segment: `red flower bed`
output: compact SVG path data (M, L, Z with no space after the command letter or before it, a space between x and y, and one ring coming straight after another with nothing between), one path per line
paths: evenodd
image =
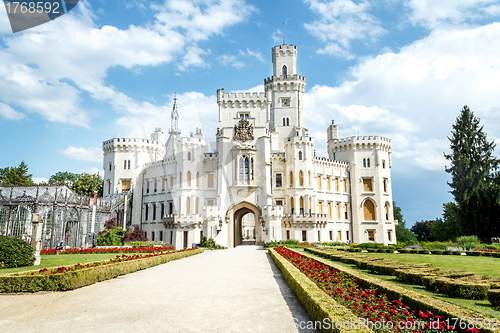
M101 248L81 249L75 248L63 250L47 249L40 250L40 254L48 255L63 254L82 254L105 253L146 253L162 251L171 250L175 250L175 247L146 247L132 248L115 247L111 248Z
M474 251L478 251L491 252L500 252L500 250L494 249L474 249Z
M439 315L435 315L429 311L425 312L415 309L411 309L397 300L388 300L385 295L376 295L374 290L365 290L358 285L356 280L349 277L342 272L284 247L274 248L274 250L290 262L314 282L337 302L349 309L355 314L373 324L367 326L376 332L455 332L453 325L458 324L447 319L443 320ZM480 332L475 328L469 327L466 332ZM377 323L382 325L374 325Z
M113 263L122 262L140 259L147 258L155 256L159 256L171 253L173 252L171 251L167 252L158 252L143 254L125 255L127 254L117 255L116 258L105 261L96 262L84 264L79 263L72 266L65 266L54 268L44 268L39 270L38 273L46 275L61 273L69 271L75 271L80 269L100 266L104 265L108 265ZM188 251L194 249L183 249L175 252L181 252ZM31 276L35 274L35 272L31 272Z

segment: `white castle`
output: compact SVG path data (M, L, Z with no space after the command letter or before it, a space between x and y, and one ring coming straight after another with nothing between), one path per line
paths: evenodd
M304 126L303 103L306 79L296 73L297 46L292 45L280 45L272 48L273 75L264 80L265 91L260 93L225 93L222 88L217 91L220 127L216 135L216 149L207 153L207 144L200 129L189 137L182 137L178 125L179 116L175 98L171 118L171 127L167 141L163 132L157 128L149 140L134 138L116 138L103 142L104 160L104 197L110 197L122 192L132 190L131 202L127 222L141 225L149 240L174 244L176 248L186 248L200 242L202 237L213 238L217 244L231 248L243 244L295 239L306 242L372 242L388 244L396 243L395 225L392 206L391 173L391 140L379 136L338 138L338 127L333 123L327 127L327 146L329 158L314 156L314 140Z

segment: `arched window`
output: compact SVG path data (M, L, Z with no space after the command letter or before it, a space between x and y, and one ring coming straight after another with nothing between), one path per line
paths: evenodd
M187 160L190 161L191 161L191 152L188 152L187 156Z
M250 168L251 180L254 180L254 160L255 159L251 158Z
M322 188L322 182L320 174L317 178L318 182L318 189L321 190Z
M286 126L290 126L289 123L289 119L287 116L286 121Z
M189 170L187 173L186 179L187 183L187 187L190 187L191 185L191 173Z
M240 157L239 168L239 179L242 180L243 180L244 170L244 161L243 157Z
M386 202L385 207L385 220L388 221L389 221L389 204L390 203Z
M190 210L190 198L189 195L186 199L186 215L190 215L191 211Z
M290 186L293 186L294 184L294 180L293 171L290 171Z
M299 186L303 186L303 172L301 169L299 172Z
M303 156L302 155L302 151L299 151L298 156L299 160L302 160Z
M300 214L303 215L304 213L304 199L301 195L299 202L300 208L299 206L300 210Z
M312 203L311 197L309 195L308 205L309 215L311 215Z
M287 78L287 69L286 65L283 65L282 70L282 74L284 78Z
M283 118L283 126L286 126L286 118Z
M290 200L291 206L291 212L293 215L294 211L294 199L295 198L291 197L291 202Z
M331 187L330 182L330 177L327 177L326 182L328 192L329 190L330 192Z
M308 186L311 186L311 171L309 171L308 174Z
M370 159L367 159L367 167L370 168Z
M128 168L130 171L130 164L131 164L130 160L128 160Z
M363 167L366 168L366 159L363 159Z
M199 187L199 172L197 172L196 175L196 187Z
M195 214L198 214L199 212L199 199L197 196L195 199Z
M375 212L375 208L374 203L370 200L366 200L363 205L364 216L364 220L367 221L372 221L376 220Z
M248 157L245 157L245 180L249 180L250 179L249 176L250 176L249 171L249 161Z
M182 172L180 172L179 175L179 187L182 187Z

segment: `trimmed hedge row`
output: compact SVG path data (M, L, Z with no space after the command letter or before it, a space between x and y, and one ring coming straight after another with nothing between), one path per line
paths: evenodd
M111 263L94 267L84 268L74 271L66 271L62 273L50 274L35 274L39 271L32 275L31 272L15 273L0 275L0 293L28 292L49 291L62 291L71 290L134 272L168 262L197 254L202 253L204 249L195 249L179 252L175 252L151 257L122 262Z
M491 303L495 306L500 308L500 289L492 289L488 290L488 298L490 302Z
M350 310L339 304L329 296L304 274L276 252L274 249L267 249L291 289L304 307L312 321L317 321L323 323L325 319L328 319L328 323L347 322L358 322L358 317L351 312ZM325 329L322 324L320 332L351 333L368 333L373 331L365 327L347 329L341 328L341 329L333 327L329 329Z
M380 260L367 259L368 256L349 253L332 253L327 250L306 249L311 253L338 261L354 264L360 268L369 270L374 273L378 274L395 276L399 280L407 284L418 285L423 285L429 290L437 291L455 298L483 300L487 298L487 291L490 289L500 288L500 280L477 276L473 273L460 270L441 270L429 264L404 264L398 261L378 258Z
M450 318L458 318L464 320L473 319L485 322L492 319L478 312L463 308L454 304L439 300L412 290L407 289L379 279L369 276L348 268L344 266L338 265L326 259L320 258L313 258L324 264L339 270L357 280L358 285L367 289L374 289L378 295L386 295L390 299L396 299L413 308L417 308L423 311L430 311L436 315L440 315L443 319ZM498 329L482 328L481 332L498 332ZM315 253L309 249L301 253L307 256L312 256L306 252Z

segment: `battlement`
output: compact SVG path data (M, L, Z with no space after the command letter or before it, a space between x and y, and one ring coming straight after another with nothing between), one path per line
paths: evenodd
M286 51L293 52L297 52L297 46L296 46L292 44L289 45L284 44L280 45L277 45L272 48L272 52L279 56L281 52L282 53L285 53Z
M291 137L288 137L284 139L285 143L286 146L288 144L303 143L311 145L315 144L314 143L314 139L312 137L306 136L295 136Z
M322 157L314 157L314 162L318 164L321 164L329 166L337 166L342 168L346 168L349 167L349 163L347 162L335 160L332 160L328 158Z
M139 149L154 149L164 151L165 147L164 143L151 140L147 139L133 138L114 138L103 142L102 148L104 153L108 153L112 152L116 150L127 150L131 151Z
M252 101L255 107L258 101L262 104L267 102L266 92L255 92L233 93L224 93L224 89L217 89L217 101L219 104L223 103L227 103L229 107L234 107L237 102L241 104L245 103L250 104Z
M193 137L182 137L184 138L180 138L178 145L183 145L187 144L196 145L200 145L204 146L205 145L205 141L203 138Z
M266 85L274 82L275 83L281 83L281 82L285 83L295 81L303 81L305 84L306 78L307 77L300 75L296 74L294 75L290 75L285 78L286 77L278 76L272 76L265 79L264 80L264 84Z

